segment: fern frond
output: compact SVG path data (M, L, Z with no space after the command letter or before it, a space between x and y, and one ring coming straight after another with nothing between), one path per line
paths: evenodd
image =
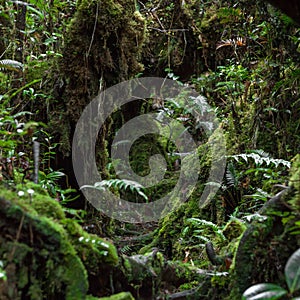
M8 70L12 71L21 72L23 71L23 64L15 60L7 59L3 59L5 60L0 60L0 71Z
M268 153L265 152L261 150L255 150L256 153L252 153L244 154L246 153L229 156L233 158L237 161L241 161L239 160L242 159L246 162L248 162L248 159L253 159L256 166L260 166L264 164L268 166L270 165L274 165L275 167L279 167L277 166L281 165L285 167L290 168L290 162L282 159L275 159L269 156Z
M195 218L190 218L186 220L194 225L199 226L206 226L212 229L221 239L221 240L225 241L226 239L226 238L222 232L222 231L217 225L212 222L203 219Z
M120 252L125 255L129 255L132 250L131 246L127 245L126 245L124 246L120 249Z
M103 180L100 182L96 182L93 186L89 185L85 185L80 188L80 189L87 188L92 188L100 190L104 190L107 188L112 188L121 189L125 190L129 188L132 192L136 192L137 193L147 201L148 201L148 198L146 194L142 191L144 188L142 185L137 182L131 180L121 179L110 179L108 180Z
M264 157L271 157L271 155L267 152L263 151L265 150L259 149L255 149L257 150L253 150L252 153L256 153L261 156Z
M231 161L227 166L225 175L226 181L226 186L229 187L237 187L239 183L239 179L233 164Z

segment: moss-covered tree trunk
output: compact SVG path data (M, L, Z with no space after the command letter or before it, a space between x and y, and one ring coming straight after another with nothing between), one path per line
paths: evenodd
M50 125L60 145L57 160L57 166L63 168L71 180L71 184L75 185L71 164L71 143L76 124L83 110L97 94L106 88L129 78L142 71L143 67L139 62L140 54L146 35L145 30L145 21L136 9L134 2L122 1L78 1L76 13L70 23L63 51L63 57L60 61L58 71L56 69L54 74L55 80L54 99L51 107L50 118ZM105 176L105 169L107 161L106 139L110 132L111 120L107 120L100 130L97 143L97 156L99 169Z

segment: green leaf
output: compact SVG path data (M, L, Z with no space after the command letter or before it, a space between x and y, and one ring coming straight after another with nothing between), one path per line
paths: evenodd
M40 12L40 11L29 5L27 7L28 10L33 12L34 13L42 19L44 19L44 17L43 13Z
M32 85L41 81L43 80L41 79L36 79L23 86L14 92L7 98L6 102L8 102L13 98L19 93L23 91L25 89Z
M287 291L279 286L275 284L267 283L260 283L262 284L257 284L252 286L249 288L243 293L242 300L260 300L267 299L271 300L280 299L282 296L287 294Z
M285 276L287 284L291 293L292 293L300 288L300 249L298 249L298 250L294 252L287 262L285 268Z

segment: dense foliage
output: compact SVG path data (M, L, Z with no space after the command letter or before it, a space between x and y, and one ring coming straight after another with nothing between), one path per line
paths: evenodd
M88 299L120 293L116 299L154 299L178 299L241 299L242 295L246 299L286 299L299 296L299 266L300 229L299 198L300 106L300 29L293 20L266 2L245 0L235 1L177 1L157 0L153 1L41 0L15 1L9 0L0 3L0 205L0 292L0 299ZM136 140L130 152L130 165L139 176L146 176L150 171L149 157L160 153L166 160L166 173L158 185L146 188L136 181L120 179L114 169L110 153L114 137L123 124L134 117L148 113L157 113L161 121L165 117L179 120L196 142L201 170L197 184L189 200L157 222L136 224L124 223L109 218L91 206L82 196L73 173L71 146L76 124L84 108L97 94L122 81L143 76L158 76L174 80L180 85L189 85L206 99L219 121L225 137L227 151L225 173L218 192L205 207L199 207L198 202L209 175L213 153L209 147L210 139L193 114L195 103L193 99L183 107L181 97L140 99L118 109L104 122L96 142L97 165L104 180L87 187L102 190L108 189L118 196L136 203L148 203L159 199L173 189L179 177L181 161L175 144L162 136L150 134ZM75 276L70 265L75 265ZM75 283L70 279L77 276ZM220 138L217 133L212 138Z

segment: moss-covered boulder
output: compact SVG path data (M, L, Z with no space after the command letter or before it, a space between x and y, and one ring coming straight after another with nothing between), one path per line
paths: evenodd
M118 256L115 247L109 242L96 236L88 234L75 220L67 219L63 209L57 201L50 198L44 190L40 192L40 186L30 184L17 187L14 191L0 188L0 260L7 280L2 280L0 287L0 299L40 299L45 298L50 299L85 299L88 292L98 296L110 294L109 287L109 276L105 275L118 264Z
M25 211L19 206L3 198L0 198L0 222L1 234L0 238L1 242L0 257L3 262L7 277L6 285L2 293L7 299L22 299L28 297L31 299L41 299L46 296L49 299L58 299L64 297L67 299L84 299L88 288L87 274L85 269L74 248L69 241L66 233L63 227L46 217L38 216ZM75 272L76 276L72 276Z

